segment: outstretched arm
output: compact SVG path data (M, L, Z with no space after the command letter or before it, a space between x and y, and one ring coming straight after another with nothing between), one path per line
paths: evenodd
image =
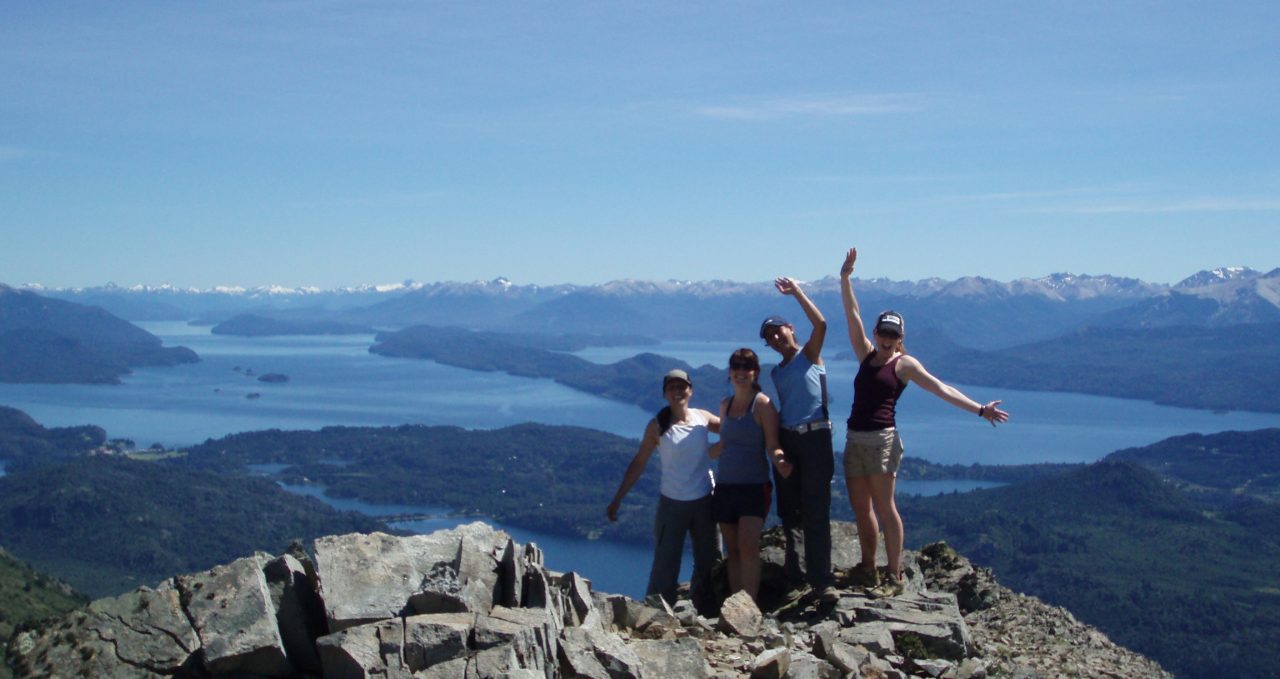
M794 297L800 305L814 329L802 349L809 361L815 364L821 364L821 352L825 338L826 326L825 318L821 312L795 281L787 277L775 278L775 286L782 294Z
M643 474L649 458L658 445L658 426L656 420L651 420L647 426L638 451L629 464L612 501L607 508L607 516L611 522L616 522L621 501Z
M865 328L860 313L860 308L853 291L851 279L857 256L857 248L849 248L840 272L841 289L850 342L860 364L875 348L866 335Z
M899 377L904 380L914 382L927 391L959 408L978 415L992 424L993 428L998 423L1008 422L1009 414L997 407L1002 402L998 400L983 404L977 403L955 388L943 382L929 373L918 360L910 356L903 356L899 363Z

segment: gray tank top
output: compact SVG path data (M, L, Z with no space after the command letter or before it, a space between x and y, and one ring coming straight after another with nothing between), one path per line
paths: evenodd
M749 484L769 482L769 463L766 455L764 433L754 417L755 397L745 414L739 418L734 418L728 415L733 403L731 396L729 406L726 410L726 415L721 421L720 439L723 443L723 450L718 462L717 482L724 484Z

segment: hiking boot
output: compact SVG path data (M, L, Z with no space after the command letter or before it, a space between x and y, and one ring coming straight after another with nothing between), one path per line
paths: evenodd
M891 574L886 574L879 585L870 590L869 594L876 597L892 597L901 595L904 591L904 584L901 577Z
M813 590L806 585L801 585L786 592L783 598L787 604L794 603L811 597Z
M880 584L879 575L875 568L869 569L864 568L860 565L856 565L846 571L846 576L849 582L850 586L868 589L874 588Z
M828 585L821 590L818 595L819 601L825 604L832 604L838 602L841 596L839 591L834 586Z

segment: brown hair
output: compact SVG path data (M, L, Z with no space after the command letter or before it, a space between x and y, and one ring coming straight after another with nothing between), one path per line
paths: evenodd
M760 370L760 366L757 354L752 349L743 347L733 352L728 360L730 364L736 361L748 364L757 375L752 384L753 389L757 393L761 392L762 388L758 381Z

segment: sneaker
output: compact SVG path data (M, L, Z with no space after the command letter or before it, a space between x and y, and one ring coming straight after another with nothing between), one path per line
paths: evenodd
M904 584L901 577L890 574L886 574L882 582L877 586L870 590L870 594L876 597L892 597L900 595L904 592Z
M878 572L874 568L870 569L863 568L859 565L856 565L845 572L851 586L867 589L873 588L880 584Z
M840 592L834 586L828 585L822 589L818 596L820 601L825 604L830 604L838 602L841 597Z

